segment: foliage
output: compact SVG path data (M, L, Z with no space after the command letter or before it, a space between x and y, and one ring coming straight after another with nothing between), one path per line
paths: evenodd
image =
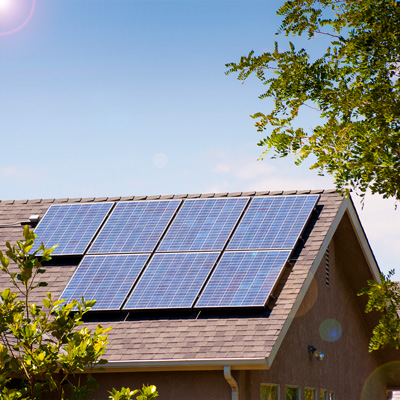
M143 385L142 389L139 389L132 391L128 388L122 388L119 392L114 389L108 393L112 394L109 397L110 400L131 400L136 393L140 394L135 398L138 400L153 400L158 397L158 393L155 386L151 385L147 386Z
M359 1L337 0L289 0L277 12L284 17L279 33L296 36L307 35L310 40L318 36L329 40L329 47L323 50L322 56L314 58L304 49L297 50L291 42L287 51L281 51L276 42L274 51L257 56L252 51L237 63L227 63L227 74L238 73L238 79L243 82L251 75L255 75L267 89L259 98L274 98L274 108L266 113L258 112L251 117L258 119L256 126L261 133L271 126L271 133L258 144L266 148L262 156L273 150L275 156L284 157L293 152L298 164L311 155L316 156L312 167L333 174L338 189L355 188L364 194L367 189L387 197L400 198L400 119L400 5L393 0L365 0ZM296 124L304 107L314 110L320 118L320 124L308 131Z
M38 278L46 271L41 264L50 260L54 248L46 249L42 243L36 251L32 251L36 235L26 225L23 234L25 240L17 242L15 247L6 242L7 250L4 255L0 250L0 269L10 277L12 286L17 290L5 289L0 293L0 396L2 400L32 399L39 400L43 398L79 400L87 399L88 394L97 388L97 383L90 374L83 373L107 362L103 357L107 340L107 333L111 328L104 329L100 324L93 332L83 326L83 315L92 308L96 301L85 301L82 297L82 303L75 300L67 304L62 300L55 300L49 292L40 305L31 302L32 290L48 285ZM145 393L140 392L139 400L154 399L146 395L148 389L144 387ZM116 396L120 395L118 391L114 390Z
M375 310L382 314L378 324L373 331L373 335L370 341L369 348L370 351L377 350L381 347L389 345L399 350L400 346L400 321L399 317L400 303L400 296L398 289L397 283L391 281L390 278L394 273L393 269L387 276L381 274L379 283L373 280L368 281L368 286L360 291L358 295L368 294L369 298L366 308L367 313Z

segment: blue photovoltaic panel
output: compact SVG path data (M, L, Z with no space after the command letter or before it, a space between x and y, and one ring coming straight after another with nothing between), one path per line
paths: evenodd
M132 254L128 255L109 255L85 256L60 298L65 299L69 302L75 299L80 300L83 295L86 300L97 300L93 310L118 310L127 296L139 274L143 268L149 256L148 254Z
M87 247L106 217L113 204L114 203L91 203L89 204L76 204L54 205L51 206L35 230L35 234L37 235L36 244L44 243L46 247L58 246L51 255L79 255L84 253Z
M221 250L225 244L244 208L248 202L248 198L243 198L193 199L185 200L185 201L163 239L157 251L163 252L194 251L206 251Z
M303 195L300 196L254 197L235 232L228 246L228 250L289 249L293 249L319 197L316 195Z
M195 306L196 308L219 307L249 307L264 306L290 254L290 250L280 250L276 251L246 252L225 252L213 273L198 301Z
M156 254L150 262L131 295L123 309L143 309L166 308L191 308L197 296L216 260L219 253L170 253L166 254Z
M100 232L98 236L89 250L89 254L112 253L149 252L153 250L167 226L179 205L181 200L167 200L165 201L145 201L123 202L118 203Z

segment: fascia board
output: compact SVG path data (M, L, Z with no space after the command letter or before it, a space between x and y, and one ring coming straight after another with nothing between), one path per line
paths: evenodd
M333 237L345 213L348 215L363 253L366 259L371 272L375 280L379 281L379 269L372 251L363 229L356 211L351 199L347 197L344 198L340 207L325 237L308 275L291 310L275 343L267 360L268 369L270 368L289 329L306 294L318 268Z
M230 366L232 370L263 370L268 369L267 365L266 358L251 358L247 359L243 358L223 358L219 359L182 359L160 360L130 360L110 361L106 364L95 368L93 372L99 373L124 372L157 371L187 371L191 370L195 371L204 370L223 370L225 366Z
M380 281L380 271L367 238L364 230L362 226L358 215L353 203L351 199L346 199L349 204L347 211L350 221L356 234L357 239L359 243L363 253L366 259L371 272L375 280Z
M325 253L339 225L339 224L349 205L349 201L346 197L342 202L336 215L325 237L317 255L314 260L309 273L288 316L276 341L267 359L268 368L270 368L279 350L288 331L307 292L317 270L325 255Z

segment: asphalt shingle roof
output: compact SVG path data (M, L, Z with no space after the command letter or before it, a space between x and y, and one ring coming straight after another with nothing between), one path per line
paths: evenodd
M304 243L295 251L297 258L292 267L286 269L275 291L277 299L268 316L249 317L177 318L144 319L132 321L102 322L102 326L114 326L109 335L109 343L105 356L109 361L148 360L190 360L235 358L239 359L262 358L268 357L275 342L286 320L343 200L334 190L322 191L308 191L264 192L189 194L161 196L138 196L116 197L4 201L0 201L0 249L4 250L6 241L13 242L22 238L22 228L19 222L28 220L29 216L33 214L43 215L51 204L166 199L254 196L269 196L311 194L321 194L317 206L318 214L313 214L304 234ZM78 265L60 265L49 267L45 275L45 280L49 283L48 287L38 289L35 296L38 303L48 290L59 297ZM0 273L0 287L5 288L8 284L7 278ZM94 328L98 323L90 322L89 326Z

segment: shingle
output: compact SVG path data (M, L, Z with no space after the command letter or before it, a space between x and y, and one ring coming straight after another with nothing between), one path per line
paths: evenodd
M120 201L130 201L134 199L134 196L124 196L120 198Z
M121 200L121 196L113 196L115 197L110 197L109 196L108 201L112 202L116 202L120 200Z
M319 204L320 214L312 216L313 228L305 232L304 246L299 253L292 269L285 269L282 280L278 283L276 291L279 295L268 317L258 318L226 318L176 319L125 321L102 323L103 327L114 326L109 335L110 344L104 356L110 360L126 360L212 358L235 357L239 358L264 357L268 356L291 310L326 234L343 200L334 190L324 191L307 191L268 192L270 191L205 194L202 197L226 197L278 195L283 193L298 194L321 193ZM0 202L0 223L23 220L35 213L43 215L52 203L74 202L75 199L29 200ZM44 275L50 286L37 292L37 299L49 289L58 297L76 269L76 265L65 266L48 267L48 272ZM140 196L89 198L81 199L81 202L87 202L145 200L165 198L201 198L201 194L183 194L172 196ZM7 240L14 241L21 238L23 229L19 226L0 229L0 246ZM97 323L87 323L88 327L95 329ZM7 283L0 275L0 287Z

